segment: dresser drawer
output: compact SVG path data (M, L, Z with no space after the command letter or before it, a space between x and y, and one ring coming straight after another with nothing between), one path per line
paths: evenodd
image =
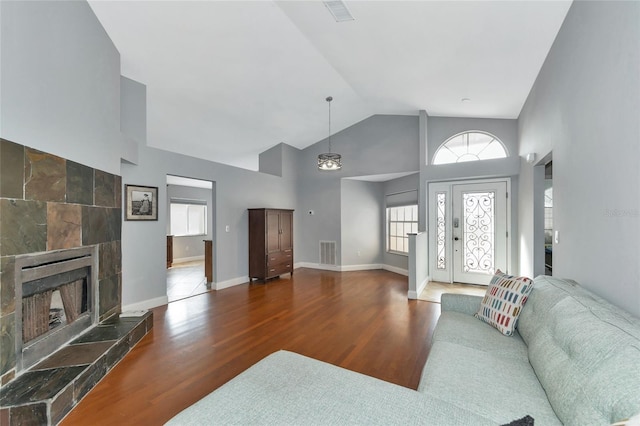
M284 264L280 264L273 266L269 266L267 270L267 275L268 277L272 277L292 272L293 268L292 267L292 263L282 263Z
M293 262L293 250L283 251L279 252L271 253L267 255L267 266L273 267L280 264L289 263Z

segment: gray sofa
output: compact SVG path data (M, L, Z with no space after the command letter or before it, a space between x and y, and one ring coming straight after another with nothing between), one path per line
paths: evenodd
M490 425L506 424L526 416L532 417L537 425L606 425L640 413L640 320L611 305L570 281L541 276L535 279L534 289L521 313L516 334L509 338L472 316L480 307L481 297L447 294L442 296L442 314L434 331L433 343L417 392L289 352L281 351L269 356L170 420L171 425L203 424L361 424Z

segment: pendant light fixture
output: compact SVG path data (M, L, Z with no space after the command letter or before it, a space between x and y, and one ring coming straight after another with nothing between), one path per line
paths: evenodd
M330 96L325 99L329 105L329 149L327 153L323 153L318 156L318 169L324 171L331 171L340 170L342 166L341 161L341 155L331 152L331 101L334 99Z

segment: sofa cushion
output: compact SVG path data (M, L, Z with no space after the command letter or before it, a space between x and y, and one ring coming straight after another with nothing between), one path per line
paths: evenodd
M512 338L507 339L496 329L476 319L471 315L461 313L453 311L450 312L446 311L441 314L439 319L432 338L432 344L439 342L447 342L475 349L484 352L499 354L514 359L518 359L528 364L528 359L527 348L517 331Z
M280 351L268 356L204 398L182 411L169 421L167 425L193 425L212 424L237 425L260 424L285 425L380 425L403 424L456 425L493 425L491 421L468 411L461 405L448 403L435 396L425 395L412 390L287 351Z
M550 404L534 372L524 356L515 354L512 345L505 346L507 352L502 355L498 349L488 351L445 341L439 341L434 343L423 371L418 390L430 396L435 396L448 402L461 404L468 410L481 416L489 418L496 424L505 424L528 415L535 419L535 424L546 425L561 425ZM496 330L468 316L472 320L504 341L513 343L517 339L506 339ZM490 337L490 333L482 334Z
M610 424L640 412L640 320L612 305L581 287L577 283L545 276L535 278L535 288L521 314L517 328L528 347L529 359L559 418L567 425Z
M492 279L488 287L479 309L475 317L489 324L508 336L512 335L515 329L522 307L526 303L527 298L533 287L533 283L531 279L526 277L517 277L505 274L498 270Z
M483 298L482 296L461 294L443 293L441 296L441 312L450 311L454 311L467 314L472 316L479 310Z

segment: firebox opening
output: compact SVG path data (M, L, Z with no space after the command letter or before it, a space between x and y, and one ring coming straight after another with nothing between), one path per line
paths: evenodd
M88 312L88 267L79 271L84 277L52 289L48 289L31 295L23 295L22 304L23 311L22 338L24 344L28 344L35 339L43 337L57 329L72 323L82 315ZM43 284L39 283L41 289Z
M91 328L97 321L97 277L98 265L97 246L87 247L36 254L16 258L16 295L21 300L16 309L16 361L18 373L50 355L71 340Z

